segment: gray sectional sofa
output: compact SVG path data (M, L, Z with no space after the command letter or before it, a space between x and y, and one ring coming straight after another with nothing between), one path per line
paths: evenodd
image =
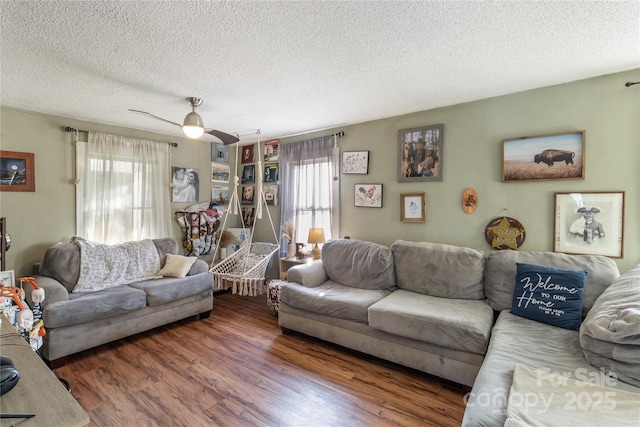
M620 300L608 305L608 317L615 317L630 307L636 307L640 317L640 264L636 279L622 280L614 260L600 256L580 256L546 252L497 251L487 254L473 249L436 243L397 241L389 247L356 240L331 240L323 246L322 261L290 268L281 292L279 322L284 334L296 331L472 387L466 397L467 405L463 426L527 425L516 404L509 402L510 390L512 399L525 393L510 389L525 383L526 369L535 368L539 374L559 375L592 383L616 370L622 374L605 385L618 390L617 402L619 409L631 404L631 409L613 411L627 421L640 423L640 407L633 409L634 399L640 403L639 394L624 395L624 390L640 394L640 331L631 339L628 330L621 343L592 343L593 357L587 360L584 349L585 331L567 329L516 315L511 313L517 279L523 266L531 265L570 270L582 270L586 281L579 290L578 320L587 315L582 327L589 322L588 313L593 305L605 305L606 289L619 281L626 283L624 291L613 292ZM605 330L611 322L591 312L596 325ZM551 318L564 316L564 311L545 307ZM546 281L528 288L552 289ZM623 361L617 360L624 346ZM521 372L514 380L514 371ZM632 336L635 326L629 326ZM532 299L534 305L543 303ZM566 298L552 293L558 299Z
M81 239L73 239L68 243L58 243L47 250L34 278L38 286L45 290L45 299L42 305L42 316L46 332L42 347L42 354L53 368L62 366L69 355L191 316L208 317L213 307L213 277L208 271L208 264L202 260L178 256L178 243L170 237L122 244L113 246L92 244ZM31 287L25 287L27 301L31 302Z

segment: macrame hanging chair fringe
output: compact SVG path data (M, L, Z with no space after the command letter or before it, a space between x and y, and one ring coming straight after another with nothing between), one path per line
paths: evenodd
M225 216L216 244L216 250L209 270L214 277L214 291L231 289L233 294L238 294L242 296L254 296L262 294L265 280L266 270L270 262L279 249L277 234L268 208L263 211L263 207L267 205L262 183L263 179L262 166L261 143L258 136L257 165L257 172L256 193L259 199L256 204L255 219L252 226L249 242L241 246L240 249L218 263L216 261L220 246L220 240L223 230L226 230L226 225L229 215ZM254 233L257 220L261 219L264 211L267 212L274 238L275 243L259 242L253 242ZM233 183L233 191L229 201L230 213L237 215L241 212L238 190L240 180L238 176L239 145L236 144L236 160ZM243 230L245 230L245 222L241 220ZM258 129L257 134L261 134Z

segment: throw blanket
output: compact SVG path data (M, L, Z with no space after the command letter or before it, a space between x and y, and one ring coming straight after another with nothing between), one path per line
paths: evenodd
M619 277L600 295L587 315L580 329L580 341L587 361L595 366L604 368L615 373L622 380L640 388L640 264Z
M80 248L80 272L78 281L72 292L92 292L112 287L131 283L142 280L161 277L156 275L160 268L160 261L158 252L152 240L147 239L139 241L127 242L116 245L109 245L83 240L76 240L72 241Z
M630 392L610 387L588 383L516 364L514 370L513 380L509 395L505 427L518 427L583 426L596 426L637 427L640 423L640 394Z

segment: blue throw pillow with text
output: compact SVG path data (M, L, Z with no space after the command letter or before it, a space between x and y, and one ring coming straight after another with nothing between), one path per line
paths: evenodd
M517 263L517 272L511 312L518 316L567 329L574 330L579 330L582 318L582 303L584 287L588 272L584 270L568 270L531 264Z

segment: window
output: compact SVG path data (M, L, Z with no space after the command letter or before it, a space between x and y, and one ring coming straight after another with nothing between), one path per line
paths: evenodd
M87 240L110 244L133 240L171 236L169 191L170 173L168 144L95 133L89 133L89 143L77 142L77 174L79 181L76 191L77 198L76 215L76 233Z
M325 231L325 237L327 240L331 238L332 190L331 181L331 163L324 161L319 163L311 163L296 166L296 187L303 189L302 191L294 193L294 214L300 241L305 241L310 228L323 228Z
M295 221L296 229L295 242L307 243L309 228L323 228L326 240L337 238L339 234L338 221L339 215L337 199L338 195L338 181L334 179L335 169L334 165L337 160L334 156L331 137L324 137L283 145L280 150L281 188L282 201L281 208L281 224L291 220ZM280 255L284 256L286 252L286 242L281 242Z

